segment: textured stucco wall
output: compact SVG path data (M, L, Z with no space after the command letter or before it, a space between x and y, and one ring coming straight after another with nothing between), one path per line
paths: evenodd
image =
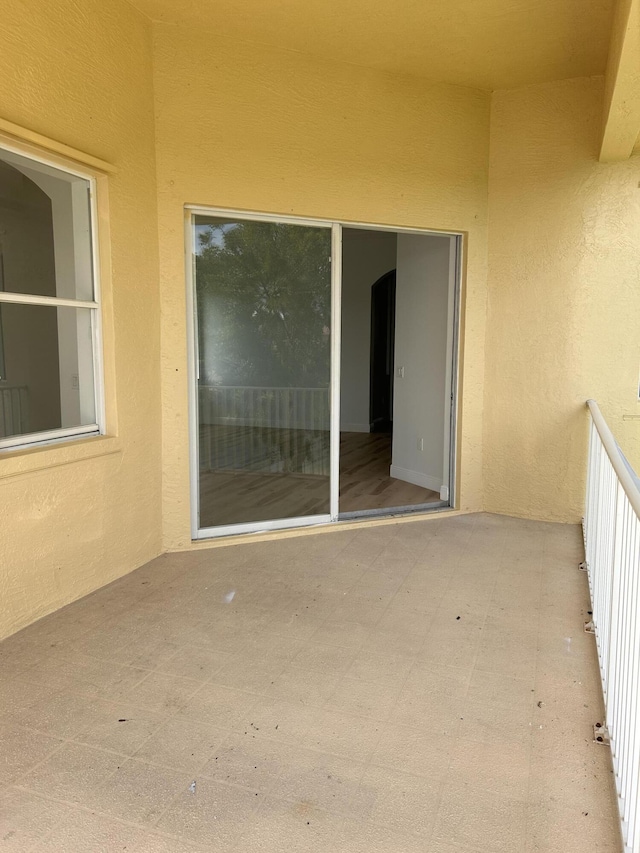
M188 449L183 204L191 203L399 225L468 231L465 312L465 370L462 387L461 506L478 510L482 501L482 401L486 280L486 233L489 95L480 91L430 83L417 78L395 76L353 65L333 63L291 52L226 41L195 30L157 24L154 28L154 81L156 101L162 310L164 544L169 548L188 547L190 540L188 493Z
M35 450L15 458L0 457L0 637L116 578L156 555L160 549L160 433L158 265L150 25L124 1L33 0L27 7L22 0L4 0L0 33L0 117L113 164L118 169L109 179L112 279L112 331L115 338L115 391L119 442L117 452L73 462L87 453L87 443L71 443L62 450ZM55 468L20 473L53 453L58 463Z
M640 466L640 421L623 418L640 414L637 394L640 359L640 157L612 166L596 162L602 113L602 79L586 78L494 94L492 103L489 234L490 258L484 433L485 510L542 519L575 522L582 516L588 418L583 402L590 396L598 401L623 450L638 470Z

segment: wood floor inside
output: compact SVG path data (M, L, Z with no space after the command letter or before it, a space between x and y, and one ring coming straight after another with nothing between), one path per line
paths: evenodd
M295 472L251 471L239 469L213 470L200 470L200 524L201 528L329 513L329 477L326 465L327 474ZM438 493L388 476L391 460L391 433L348 433L344 432L340 438L340 513L348 513L370 510L423 505L440 501Z

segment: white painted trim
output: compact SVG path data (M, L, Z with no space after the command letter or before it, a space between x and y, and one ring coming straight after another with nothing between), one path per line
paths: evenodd
M83 426L64 428L8 437L4 439L0 439L0 450L15 450L24 449L76 437L87 437L101 434L99 424L91 424Z
M330 515L331 521L337 521L339 513L340 420L340 381L341 359L341 313L342 299L341 295L342 279L342 225L333 222L331 237L331 340L330 423Z
M453 368L454 364L453 351L455 331L454 323L457 273L456 257L457 253L457 241L455 237L450 239L449 262L449 275L448 290L446 352L445 361L444 437L443 460L443 487L447 493L443 500L449 500L449 485L451 470L451 462L450 455L452 443Z
M314 217L308 217L301 215L289 215L283 216L269 212L265 212L191 204L186 204L185 209L197 214L207 216L227 216L237 219L278 222L284 224L299 224L318 227L330 227L338 223L341 228L351 228L386 232L438 236L462 236L462 232L442 229L427 229L415 228L383 223L375 223Z
M198 540L245 534L258 534L268 531L274 531L293 528L330 524L335 520L329 515L318 515L314 516L304 516L287 519L269 520L258 522L219 526L199 529L194 539Z
M457 426L459 407L461 326L462 275L464 255L464 241L462 235L457 235L454 240L455 246L455 271L453 301L453 313L451 327L453 331L451 353L451 381L450 386L452 402L450 409L449 438L449 493L448 499L450 508L455 509L458 500L457 489L458 455Z
M113 170L108 164L20 127L0 119L0 149L10 152L25 160L48 166L62 173L84 180L87 184L89 209L89 237L90 245L93 300L80 300L0 291L0 303L64 307L90 310L90 320L94 406L96 423L9 437L0 441L0 449L25 449L63 441L67 439L106 434L105 366L101 298L101 279L99 217L97 198L98 176ZM88 166L87 170L74 164L78 160ZM41 154L39 147L49 148L50 153ZM14 138L6 139L7 131Z
M96 420L100 426L100 434L105 436L107 429L106 394L105 383L105 365L103 327L102 296L101 267L99 224L98 201L98 183L94 175L88 178L89 188L89 206L90 230L94 307L92 311L91 318L95 407Z
M341 432L346 432L367 433L371 432L371 425L368 423L348 423L346 424L342 424L340 428Z
M194 214L185 208L184 215L185 243L186 315L187 337L188 414L190 485L190 511L192 540L200 539L199 522L199 449L198 434L199 430L198 397L198 371L197 336L196 332L197 324L195 287L193 234Z
M271 213L266 213L220 208L205 207L187 204L184 208L194 215L227 218L234 220L242 220L264 222L272 222L280 224L301 225L310 227L331 228L336 223L331 220L325 220L296 216L279 215Z
M117 171L115 167L106 162L65 145L0 119L0 148L86 180L90 180L95 177L96 172L107 174ZM46 153L42 153L40 149L44 149Z
M398 479L439 493L441 489L442 485L438 477L411 470L392 464L390 467L390 477Z
M54 297L41 296L32 294L24 294L4 291L0 291L0 302L18 304L25 304L58 307L67 307L94 310L98 310L98 303L94 301L77 300L73 299Z
M450 474L449 499L453 506L457 465L455 436L457 413L459 330L463 232L440 229L425 229L406 227L390 224L316 218L294 215L282 216L274 213L194 204L184 206L186 229L187 328L189 369L189 431L190 439L192 539L197 540L246 533L255 533L335 522L339 520L340 350L342 255L342 227L385 232L413 234L427 236L450 236L456 261L455 268L454 308L452 341L453 359L451 390L454 396L454 404L450 413L450 451L449 456ZM197 390L197 366L195 324L195 279L193 272L192 224L194 215L213 216L314 227L330 227L332 232L332 367L330 391L331 407L330 514L326 516L300 517L241 525L232 525L199 529L198 525ZM403 477L397 477L440 493L442 485L438 478L396 468L420 479L420 483ZM364 432L369 432L372 426L368 424Z

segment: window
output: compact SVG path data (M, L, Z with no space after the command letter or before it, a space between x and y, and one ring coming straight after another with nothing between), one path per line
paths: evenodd
M99 359L99 308L97 300L92 221L92 178L0 147L0 450L101 433L102 426Z

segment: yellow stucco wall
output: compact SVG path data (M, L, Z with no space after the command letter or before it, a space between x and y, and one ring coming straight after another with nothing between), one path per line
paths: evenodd
M188 547L190 540L188 493L188 448L183 204L190 203L394 225L468 231L465 315L465 365L462 400L462 507L479 510L482 504L482 402L486 276L486 234L489 98L488 93L387 74L351 65L326 62L292 52L222 40L195 30L154 25L154 52L160 237L163 371L163 444L164 545L169 549Z
M112 291L107 287L107 342L116 342L115 353L107 353L117 379L108 388L112 417L117 403L117 441L99 444L77 443L0 458L0 638L129 571L160 551L160 421L158 269L150 24L124 1L39 0L26 5L20 0L4 0L0 32L0 117L116 165L116 171L109 179ZM103 445L114 452L94 456Z
M491 94L329 61L285 50L231 42L193 29L149 24L122 0L108 3L36 0L37 14L26 17L21 0L5 0L0 38L0 117L112 163L117 169L109 178L112 289L107 292L109 395L117 436L103 455L100 443L84 442L0 458L0 600L0 637L144 563L163 549L192 548L190 529L183 205L189 203L377 224L461 231L466 234L461 402L460 505L463 510L487 510L544 519L575 521L581 514L587 419L583 400L595 396L631 461L640 467L640 420L623 419L640 413L636 397L639 366L640 160L610 166L596 162L602 107L602 79L582 79Z
M582 516L588 418L583 401L595 397L622 448L638 470L640 466L640 422L637 395L640 360L640 157L611 166L597 162L602 110L602 79L587 78L493 94L492 104L489 227L489 289L485 381L484 454L485 510L554 521L576 521Z

